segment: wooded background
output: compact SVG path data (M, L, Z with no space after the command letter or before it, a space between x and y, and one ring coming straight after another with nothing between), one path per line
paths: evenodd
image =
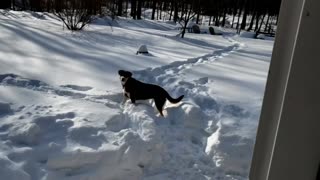
M152 9L151 16L151 20L167 20L176 22L180 22L186 15L186 13L192 13L192 19L198 24L203 24L202 17L206 16L210 18L205 22L209 25L221 26L223 27L228 26L241 30L269 33L273 33L273 26L276 25L280 8L281 0L197 0L0 0L0 8L7 8L15 10L28 10L42 12L44 11L49 12L59 11L66 8L85 9L88 14L93 15L108 15L113 17L120 16L130 17L134 19L144 19L143 10L147 8Z

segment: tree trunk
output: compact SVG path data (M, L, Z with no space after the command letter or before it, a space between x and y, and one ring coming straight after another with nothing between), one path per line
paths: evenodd
M257 32L260 32L261 30L262 25L264 21L266 14L267 13L265 13L262 18L259 26L257 30Z
M142 0L140 0L138 1L137 14L137 19L140 20L141 18L142 6L142 2L143 4Z
M233 16L231 28L233 28L235 19L235 14L233 14Z
M118 0L118 7L117 12L117 16L122 16L123 6L122 8L123 0Z
M22 6L22 10L26 10L27 6L26 8L27 3L26 5L26 0L22 0L21 2ZM50 6L50 2L47 2L47 5ZM49 10L52 8L48 9L48 13L49 11Z
M186 16L188 16L187 13L184 19L184 24L183 29L181 33L181 38L184 38L185 32L187 27L188 21L189 23L189 18Z
M258 30L259 24L259 20L261 15L259 14L257 14L256 18L255 27L254 31L256 32Z
M270 24L268 28L268 33L271 34L273 29L272 27L273 21L273 17L271 17L270 23L268 24Z
M132 0L131 3L131 16L134 18L132 19L136 19L136 0Z
M201 9L201 5L200 2L201 4L200 0L198 0L197 13L196 20L196 24L199 24L200 13Z
M238 17L236 29L237 29L237 33L240 34L240 27L239 29L240 21L240 17L242 13L243 5L240 5L239 16Z
M247 21L248 10L249 12L248 5L248 1L246 0L244 6L245 10L244 8L244 12L242 20L241 27L240 27L243 31L246 27Z
M155 14L156 4L156 0L153 0L152 9L152 13L151 20L154 20L155 18Z
M266 15L266 13L265 13L262 18L259 26L256 32L255 38L257 38L259 32L260 32L262 25L264 21L264 19Z
M172 1L171 3L170 12L169 21L171 21L173 11L174 7L174 3Z
M159 18L159 3L156 9L157 13L157 21Z
M267 23L266 21L264 32L267 32L268 30L269 25L270 15L268 13Z
M128 15L128 6L129 2L128 1L130 0L126 0L125 13L126 18Z
M167 19L167 12L166 14L167 10L167 2L163 2L162 11L162 12L166 12L165 13L161 13L161 16L163 20Z
M159 18L157 18L161 20L162 18L162 11L163 3L161 1L158 8L159 10Z
M48 0L46 3L46 11L49 12L51 11L52 7L51 8L51 4ZM26 2L23 2L25 0L22 0L22 5L22 9L26 9L25 8L24 5L25 7L24 3Z
M162 12L163 11L167 11L167 2L163 2Z
M209 19L209 25L208 23L209 27L211 24L212 16L210 16Z
M174 22L177 22L178 18L178 6L177 2L174 2Z
M185 29L184 27L181 33L181 38L184 38L185 33Z
M236 0L234 3L233 9L232 12L233 17L232 22L231 28L234 28L234 22L236 18L236 16L238 12L238 1Z
M223 13L222 27L226 26L225 25L226 17L227 12L227 8L225 6Z
M247 31L251 31L253 27L254 22L256 14L256 12L253 12L252 16L249 27L248 27Z
M185 8L186 11L184 16L180 16L183 17L184 24L183 29L181 33L181 38L184 38L185 31L188 23L190 20L191 19L195 16L195 14L191 14L192 12L192 7L193 9L192 5L189 9L187 4Z
M97 13L97 0L95 0L95 1L90 3L91 11L91 13L92 11L95 16Z
M200 14L198 11L196 19L196 24L199 24Z
M15 10L15 0L12 0L12 9Z
M215 15L215 26L219 26L220 24L219 19L220 19L218 14L216 17Z

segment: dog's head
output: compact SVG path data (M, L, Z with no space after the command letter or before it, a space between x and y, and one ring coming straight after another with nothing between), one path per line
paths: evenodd
M131 72L123 70L119 70L118 73L120 77L121 84L124 85L125 85L125 84L130 77L131 79L132 73Z

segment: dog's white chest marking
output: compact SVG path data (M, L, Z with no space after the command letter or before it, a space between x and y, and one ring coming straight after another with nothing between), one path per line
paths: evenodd
M131 98L130 97L130 93L125 91L124 92L125 97Z
M124 104L129 97L130 99L130 93L123 91L123 99L122 104Z

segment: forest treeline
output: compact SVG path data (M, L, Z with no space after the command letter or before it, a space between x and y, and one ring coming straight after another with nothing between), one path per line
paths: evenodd
M240 30L265 32L271 33L273 24L274 26L277 22L281 1L282 0L198 0L0 0L0 8L8 8L16 10L28 10L42 12L60 12L67 9L80 10L89 15L95 15L99 14L113 16L111 17L120 16L132 17L134 19L143 19L143 9L147 8L151 10L151 19L156 20L164 19L179 22L185 18L187 13L191 14L190 18L198 24L202 23L201 17L205 16L210 18L206 21L210 25L221 26L223 27L227 25Z

